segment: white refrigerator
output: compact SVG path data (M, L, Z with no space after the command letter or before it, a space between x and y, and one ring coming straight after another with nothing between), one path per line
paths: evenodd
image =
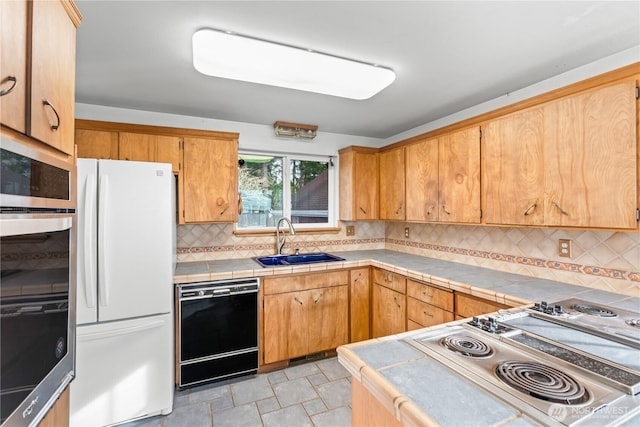
M72 381L70 391L70 426L75 427L106 426L155 415L171 413L173 404L174 371L173 273L175 266L175 183L170 164L109 160L77 159L78 222L76 378Z

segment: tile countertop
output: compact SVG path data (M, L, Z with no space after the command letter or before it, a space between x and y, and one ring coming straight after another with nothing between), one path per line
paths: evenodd
M343 261L313 264L290 267L261 267L253 258L242 259L177 263L173 282L178 284L247 277L260 277L285 274L318 272L328 270L371 266L383 268L417 280L428 282L450 289L460 291L511 306L517 306L543 300L551 302L574 297L616 307L640 311L640 297L633 297L555 281L493 270L485 268L398 252L387 250L368 250L364 251L331 252L346 259Z
M523 414L490 395L478 390L476 386L462 379L401 340L419 331L412 331L401 334L364 341L338 347L339 362L405 426L446 425L465 425L474 419L474 425L500 425L514 427L537 425ZM346 261L291 267L261 267L252 259L178 263L174 278L176 284L235 278L268 276L370 266L383 268L412 278L513 306L517 306L543 300L551 302L569 298L576 298L630 310L640 311L640 298L553 281L387 250L333 252ZM463 401L464 405L454 403Z

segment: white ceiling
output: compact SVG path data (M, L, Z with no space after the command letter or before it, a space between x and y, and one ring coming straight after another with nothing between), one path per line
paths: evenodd
M640 1L537 1L533 2L383 1L116 1L76 0L83 17L77 37L76 101L82 103L269 125L278 120L319 125L320 131L380 138L385 138L562 73L599 59L640 45ZM371 99L360 101L205 76L198 73L192 66L191 38L195 30L206 27L220 29L390 67L397 73L396 81Z

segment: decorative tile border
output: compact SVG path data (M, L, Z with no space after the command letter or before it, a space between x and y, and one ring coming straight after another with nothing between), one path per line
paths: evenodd
M229 245L215 246L197 247L181 248L177 248L177 254L207 253L214 252L256 251L269 250L274 250L274 243L266 244ZM285 244L285 248L294 248L304 249L332 246L358 245L380 243L385 243L385 238L381 237L379 238L357 239L343 239L301 242L295 242L295 244Z
M385 243L416 248L482 258L530 266L547 268L570 272L631 281L636 282L640 282L640 272L626 271L599 267L547 260L539 258L518 256L482 251L411 241L387 238Z

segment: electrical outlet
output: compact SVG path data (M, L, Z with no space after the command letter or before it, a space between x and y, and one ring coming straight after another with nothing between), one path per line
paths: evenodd
M409 239L410 235L409 227L405 227L404 230L404 237Z
M559 239L558 250L558 254L560 257L564 257L571 258L571 240L569 239Z
M355 234L355 226L351 225L346 227L346 235L349 236L354 236Z

